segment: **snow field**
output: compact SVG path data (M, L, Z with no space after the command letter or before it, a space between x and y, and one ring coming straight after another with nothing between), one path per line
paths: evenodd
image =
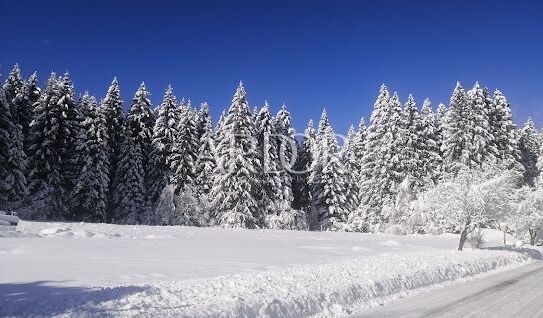
M331 317L344 316L358 309L379 303L381 298L401 294L421 288L467 278L491 271L515 267L533 260L528 253L500 250L474 250L456 251L457 235L419 235L397 236L374 234L234 230L176 227L123 226L111 225L22 222L18 230L25 229L21 238L0 239L0 316L7 316L112 317ZM488 235L490 244L498 244L501 237L498 232ZM95 239L97 235L105 239Z

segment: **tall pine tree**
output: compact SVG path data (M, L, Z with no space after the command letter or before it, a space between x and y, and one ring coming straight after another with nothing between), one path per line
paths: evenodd
M143 164L145 169L147 169L151 151L152 149L151 145L153 132L153 128L155 123L155 117L152 111L152 106L149 98L150 94L145 85L146 84L142 82L135 94L129 111L127 117L127 127L129 127L130 135L139 146L142 151L144 160Z
M458 172L461 166L468 165L470 158L470 150L468 144L470 137L467 128L466 120L468 109L468 98L465 91L458 81L452 94L447 112L442 121L443 137L443 142L441 150L443 154L443 163L445 172Z
M19 125L16 123L11 115L10 105L7 100L3 88L0 87L0 209L4 208L6 209L11 208L14 203L19 202L27 197L28 193L25 175L26 161L26 157L22 149L22 133Z
M278 138L276 140L276 127L269 111L269 107L267 101L259 112L256 118L256 128L257 150L259 163L257 171L257 175L258 183L256 187L255 197L258 201L258 208L262 213L263 223L265 224L266 217L279 214L284 197L282 190L283 174L279 172L280 167Z
M499 90L496 90L492 99L489 116L489 122L497 150L497 158L506 168L520 168L520 151L518 143L519 138L517 126L514 124L511 110L506 98Z
M420 140L423 144L421 153L422 171L425 179L433 184L437 183L441 175L442 158L439 148L441 144L440 136L439 119L437 119L432 109L431 103L429 99L426 98L421 109L421 130L419 136Z
M371 125L368 127L364 153L361 166L361 191L363 195L361 197L361 203L356 212L350 220L350 223L356 223L356 231L363 231L367 229L364 224L380 224L384 219L381 213L381 208L388 190L383 173L387 164L385 160L385 156L383 143L386 137L387 131L387 122L389 121L390 95L386 86L382 85L375 103L371 118Z
M85 133L79 140L77 150L77 154L80 158L78 161L82 162L82 167L71 194L71 206L73 209L74 219L80 221L95 221L106 222L107 196L109 189L109 162L107 140L107 129L104 116L98 107L95 97L85 94L81 97L80 106L86 117L82 123L82 128Z
M531 186L535 186L538 175L537 162L540 155L540 138L538 133L535 127L534 121L530 118L527 122L523 128L520 133L520 139L519 146L521 154L521 162L523 165L525 170L524 173L524 178L525 184Z
M256 143L254 139L255 130L254 119L250 111L245 90L241 82L237 89L228 112L219 130L217 149L217 165L212 192L216 215L215 223L223 227L246 228L257 228L260 217L257 213L257 203L253 195L254 191L257 161Z
M309 120L307 127L304 132L304 136L302 141L298 148L299 148L294 171L296 172L293 181L293 200L292 207L298 210L309 211L311 204L311 195L309 181L310 171L312 164L312 160L316 142L315 137L315 131L313 125L313 121Z
M123 101L121 97L119 84L116 78L114 78L109 88L105 97L102 102L101 111L103 112L106 123L108 140L107 138L110 168L109 178L110 180L110 188L114 189L115 174L117 170L117 165L120 159L120 148L125 136L124 135L127 130L125 128L126 122L123 107ZM114 207L113 198L110 196L109 201L111 205L108 210L112 211Z
M191 106L190 101L185 105L181 104L181 108L177 131L172 148L172 152L169 161L173 174L169 180L174 186L176 192L184 191L188 186L195 187L196 165L199 147L199 141L197 127L197 114Z
M168 86L163 98L162 102L158 109L157 119L154 126L152 139L151 166L149 176L150 181L149 198L153 204L157 201L163 189L168 183L173 172L170 166L170 161L173 151L173 145L177 135L179 120L177 108L177 100L174 94L172 86Z
M66 156L68 152L68 142L67 125L64 114L63 104L61 98L61 83L53 72L47 82L47 86L34 110L33 120L31 124L31 137L29 149L30 156L29 165L29 190L33 197L35 208L40 208L41 215L37 215L36 218L62 220L67 211L64 199L66 193L63 180L63 167L68 159Z
M280 202L281 208L283 210L290 210L293 199L292 188L292 169L295 163L294 152L297 146L294 137L295 131L292 127L292 121L291 116L284 104L275 117L275 129L277 134L278 146L279 173L281 181L282 202Z
M139 145L135 142L133 138L127 135L124 139L121 145L119 155L119 159L115 176L113 192L114 215L113 219L116 223L125 224L136 224L141 223L144 217L145 201L144 174L143 163L143 154Z
M197 158L195 166L196 182L197 190L198 194L207 196L211 192L213 181L213 172L216 166L215 149L214 136L212 126L212 122L207 103L202 103L198 115L197 134L199 137L199 146Z

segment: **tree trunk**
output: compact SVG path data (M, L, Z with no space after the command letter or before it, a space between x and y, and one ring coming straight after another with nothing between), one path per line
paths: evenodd
M458 247L458 251L462 251L464 245L467 239L468 232L466 227L461 232L459 245Z
M535 230L529 229L530 243L531 246L535 245L535 240L537 232Z

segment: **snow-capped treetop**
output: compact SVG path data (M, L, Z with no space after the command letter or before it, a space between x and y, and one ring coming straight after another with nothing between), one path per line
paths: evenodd
M144 157L148 156L149 147L151 143L153 128L155 121L154 115L152 111L152 105L149 98L150 94L143 81L135 94L127 117L127 122L130 132L136 143L138 143L144 153Z

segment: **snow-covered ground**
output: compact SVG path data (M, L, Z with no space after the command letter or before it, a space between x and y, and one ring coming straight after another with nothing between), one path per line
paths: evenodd
M43 223L22 221L18 226L19 234L0 234L0 316L10 315L81 316L218 317L284 317L345 315L352 311L376 302L379 298L435 284L464 278L497 269L511 268L531 261L533 254L525 251L477 250L456 251L457 235L428 235L394 236L379 234L254 230L235 230L211 228L130 226L74 223ZM501 232L488 234L492 245L499 245L502 239Z

